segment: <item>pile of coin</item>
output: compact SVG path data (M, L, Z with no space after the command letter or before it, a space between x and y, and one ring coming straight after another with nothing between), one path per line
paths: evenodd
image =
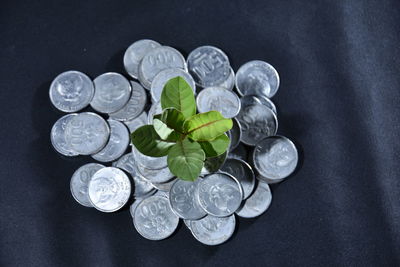
M196 240L208 245L218 245L229 239L235 231L236 217L251 218L259 216L269 208L272 197L268 184L280 182L293 173L299 160L295 145L287 138L276 134L278 129L277 110L271 99L279 89L279 77L277 71L267 62L256 60L245 63L235 73L226 54L214 46L201 46L192 51L186 59L178 50L147 39L135 42L126 50L123 63L130 80L123 75L111 72L102 74L92 80L82 72L66 71L55 78L50 87L50 100L57 109L69 113L56 121L51 131L51 142L56 151L65 156L90 155L97 163L88 163L76 170L71 179L70 188L74 199L83 206L92 207L103 212L113 212L122 208L129 202L134 227L140 235L151 240L160 240L169 237L176 229L181 218ZM166 157L150 157L142 154L130 144L129 135L140 126L152 123L153 115L161 113L160 96L166 81L177 76L183 77L194 90L198 111L203 112L214 110L220 111L224 117L233 118L233 128L227 133L231 141L228 151L218 157L207 158L200 176L194 183L175 178L168 168ZM75 113L91 105L85 112Z

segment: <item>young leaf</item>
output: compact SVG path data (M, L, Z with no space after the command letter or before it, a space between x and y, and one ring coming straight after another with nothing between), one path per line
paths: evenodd
M185 132L192 139L196 141L207 141L212 140L221 135L232 128L233 123L231 119L224 118L218 111L209 111L209 112L197 114L191 117L186 120L183 127Z
M171 172L178 177L184 180L193 181L197 179L203 167L205 158L205 154L201 147L199 143L190 141L187 137L185 139L176 143L169 151L167 159L168 165Z
M162 92L161 97L161 105L163 109L170 108L175 108L180 111L181 111L185 118L187 118L195 114L196 114L196 105L193 90L187 82L182 77L178 76L169 80L165 85Z
M199 142L206 155L206 157L215 157L220 155L226 151L229 145L230 141L229 137L225 134L223 134L211 141L203 141Z
M176 143L162 140L154 129L153 125L144 125L134 131L131 135L131 141L134 146L143 154L154 157L158 157L167 156L169 149Z
M181 133L183 132L183 124L185 120L185 118L183 114L178 110L174 108L168 108L163 110L162 114L158 114L154 116L154 119L157 119L164 123L167 127Z

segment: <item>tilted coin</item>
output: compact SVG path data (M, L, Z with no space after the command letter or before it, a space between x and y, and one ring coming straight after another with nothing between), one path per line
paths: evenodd
M201 175L209 174L218 171L224 163L227 157L227 151L224 152L224 153L216 157L212 157L206 158L205 162L204 160L204 165L201 171Z
M197 194L200 205L208 214L219 217L223 217L228 216L234 213L239 207L243 198L243 191L240 184L236 179L229 175L225 173L215 173L205 176L206 177L199 182L197 189Z
M139 151L137 150L135 146L132 146L132 152L134 156L136 163L137 166L141 165L142 166L149 169L155 169L153 170L163 169L167 167L167 156L161 157L151 157L143 154Z
M113 167L107 167L99 170L91 177L88 188L88 193L89 199L93 206L98 210L104 212L113 212L120 209L126 204L130 197L131 191L131 185L128 176L121 170L117 168Z
M217 86L217 87L221 87L225 88L229 90L233 90L235 83L235 74L232 68L230 66L230 73L227 79L222 83Z
M98 115L94 113L88 112L83 112L85 113L80 113L70 119L66 126L65 131L65 139L68 145L73 150L78 153L82 155L88 155L96 153L100 151L106 144L109 138L110 134L110 129L107 123L103 118Z
M169 198L172 209L180 218L185 219L196 220L206 216L207 213L201 208L196 195L196 189L200 179L198 179L194 182L190 181L185 181L178 178L172 186L169 192Z
M285 178L291 174L295 169L297 165L298 161L298 153L296 148L292 141L285 137L281 136L271 136L264 139L257 143L253 153L253 161L255 169L259 172L262 176L272 180L277 180Z
M228 158L225 162L221 169L221 171L227 172L228 173L235 177L240 183L243 189L243 199L245 199L249 197L253 191L255 186L255 176L253 171L249 164L242 160L238 159L236 159Z
M220 49L213 46L201 46L192 51L189 55L187 59L187 63L189 72L195 80L196 84L202 87L208 87L217 86L221 84L226 81L231 73L229 60L226 54Z
M200 91L196 99L198 109L200 113L211 111L213 110L218 111L226 118L233 118L239 113L241 105L239 97L232 91L229 90L222 87L209 87Z
M153 123L153 119L154 115L159 114L161 114L163 110L160 102L155 102L157 103L153 103L148 113L148 118L147 120L148 124L152 124Z
M248 152L245 146L241 143L239 143L239 144L233 151L229 152L228 157L228 158L232 158L241 159L245 161L248 161Z
M152 183L165 183L173 179L175 177L174 176L170 171L168 167L166 167L158 169L154 169L146 167L142 165L138 162L136 166L139 173L146 179Z
M163 183L152 183L153 187L160 191L169 192L173 184L178 178L175 178L167 182Z
M76 112L88 106L91 101L93 97L95 92L94 88L93 83L89 77L85 74L81 72L77 71L67 71L58 75L52 82L50 86L49 93L50 99L52 103L55 107L61 111L66 112Z
M122 156L126 150L130 142L130 136L127 127L121 122L115 120L109 119L108 121L111 131L109 140L105 147L97 153L92 155L93 159L103 162L110 162L115 160Z
M168 199L162 196L158 196L154 195L156 196L151 196L141 201L135 209L133 218L134 226L140 235L150 240L161 240L166 238L173 234L177 227L179 222L179 217L175 214L173 212L170 206Z
M131 92L131 87L129 81L125 77L118 73L108 72L100 75L94 79L95 93L93 98L90 104L93 109L99 112L104 113L113 113L123 108L127 103L130 98Z
M258 60L253 60L242 65L239 69L236 74L236 88L241 95L250 95L265 96L269 98L273 97L276 93L278 89L280 81L278 73L273 66L266 62Z
M89 199L88 194L88 185L91 178L97 171L105 167L103 165L95 163L89 163L82 166L75 171L71 178L70 184L70 188L73 198L80 204L87 207L93 207Z
M258 216L265 212L271 204L272 196L269 186L267 183L259 181L257 186L254 192L243 204L236 212L238 216L246 218L253 218Z
M66 141L65 136L65 132L66 126L69 121L72 117L78 115L74 113L75 114L69 114L65 115L56 121L51 130L50 138L52 145L56 151L63 155L68 156L76 156L79 154L78 153L74 151L71 147Z
M275 105L268 97L264 96L258 96L256 97L260 100L261 104L262 104L268 107L269 108L277 115L277 110Z
M277 115L277 112L275 104L268 98L264 96L248 95L244 95L246 96L241 97L241 106L242 108L255 104L262 104L269 108Z
M151 94L153 103L160 101L162 92L166 83L171 79L179 76L183 78L190 86L195 93L196 89L195 83L191 75L184 70L180 68L169 68L171 69L166 69L158 73L154 78L151 84Z
M239 121L235 118L232 118L233 125L231 129L227 132L229 139L230 137L229 151L232 151L239 145L241 138L242 133L241 128Z
M125 121L123 122L128 128L130 132L131 133L132 133L138 128L142 126L147 124L148 116L146 112L144 110L139 116L131 120Z
M139 83L132 81L130 81L131 86L132 90L130 99L124 107L118 111L110 114L108 115L113 119L121 121L127 121L132 120L137 117L142 113L147 102L147 95L144 89Z
M146 54L156 48L161 47L161 46L158 42L151 40L147 39L143 39L135 42L131 45L129 46L124 55L123 61L126 72L132 77L138 80L139 64L140 62Z
M229 239L233 234L235 229L236 223L235 216L233 215L226 217L222 217L222 218L209 215L200 220L194 221L190 221L190 229L194 237L200 242L207 245L218 245L223 243Z
M243 107L237 117L240 123L242 131L241 141L247 145L254 146L257 142L266 137L271 136L276 134L278 127L278 123L277 118L275 114L272 110L265 106L261 104L254 104L247 106Z

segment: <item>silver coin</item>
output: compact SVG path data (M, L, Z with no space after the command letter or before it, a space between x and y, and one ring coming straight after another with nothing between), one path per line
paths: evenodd
M257 180L270 184L274 184L282 182L285 178L277 179L271 179L267 177L261 176L263 175L258 174L256 177Z
M255 169L259 172L259 174L272 180L277 180L285 178L291 174L295 169L297 165L298 161L298 153L296 148L292 141L285 137L281 136L273 136L266 138L257 143L253 153L253 160Z
M207 215L207 213L201 208L196 195L196 189L201 179L197 179L195 182L180 180L182 179L177 179L175 183L172 186L169 192L169 198L172 209L180 218L185 219L193 220L197 220Z
M211 111L213 110L218 111L226 118L233 118L239 113L241 105L239 97L232 91L221 87L209 87L200 91L196 99L198 109L200 113Z
M258 100L259 99L261 103L262 104L268 107L269 108L277 115L277 110L275 105L270 99L265 96L257 96Z
M246 161L248 161L248 152L244 145L241 143L239 143L239 144L233 151L229 152L228 157L229 158L233 158L240 159Z
M131 185L128 176L121 170L117 168L113 167L107 167L99 170L91 177L88 188L88 193L89 199L93 206L98 210L104 212L113 212L120 209L126 204L130 197L131 191Z
M89 112L85 112L76 115L70 119L66 126L65 131L65 138L68 145L76 152L82 155L88 155L96 153L100 151L106 144L109 138L110 134L110 129L107 123L103 118L98 115L94 113Z
M78 115L74 113L75 114L69 114L65 115L56 121L51 130L50 138L52 145L56 151L63 155L68 156L76 156L79 154L78 153L74 151L66 141L65 136L65 132L66 126L69 121L72 117Z
M242 160L236 159L228 158L225 162L221 169L221 171L227 172L228 173L235 177L240 183L243 189L243 199L245 199L249 197L253 191L255 186L255 176L253 171L249 164Z
M153 80L151 84L151 94L153 103L160 101L162 92L166 83L171 79L179 76L183 78L190 86L193 90L195 93L196 89L195 83L194 81L190 74L180 68L169 68L171 69L166 69L158 73Z
M154 195L157 196L161 196L169 200L169 196L168 192L157 190Z
M167 156L161 157L152 157L144 155L133 146L132 147L132 152L134 156L136 163L137 166L141 165L142 166L149 169L157 170L166 168L168 164L167 163Z
M156 48L161 47L161 46L158 42L151 40L147 39L143 39L135 42L131 45L129 46L124 55L123 61L126 72L132 77L136 79L138 79L139 64L145 55L151 51Z
M173 179L175 177L174 176L170 171L168 167L166 167L159 169L152 169L144 166L139 163L136 164L138 172L146 179L152 183L165 183Z
M241 106L242 108L255 104L262 104L269 108L277 115L277 112L275 104L268 98L264 96L246 95L242 97L241 98Z
M156 75L163 70L171 68L180 68L186 70L186 65L185 60L181 53L177 50L171 47L167 46L163 46L154 49L145 55L140 63L139 68L139 79L146 88L150 88L152 82Z
M201 171L201 175L204 175L212 173L218 171L224 163L227 157L227 152L225 151L224 153L216 157L212 157L206 158L205 162L204 160L204 165Z
M240 184L236 179L229 175L225 173L214 173L207 176L199 182L197 189L197 194L200 205L208 214L219 217L223 217L228 216L234 213L239 207L243 198L243 191Z
M132 133L138 128L142 126L147 124L148 116L146 112L144 110L139 116L131 120L125 121L123 122L128 128L130 132L131 133Z
M147 95L145 91L142 86L138 83L133 81L130 81L132 90L130 99L129 100L125 106L120 110L116 112L109 114L109 116L113 119L121 121L127 121L132 120L137 117L142 113L147 102Z
M93 83L89 77L85 74L81 72L77 71L67 71L58 75L52 82L50 86L49 93L50 99L52 103L55 107L61 111L66 112L76 112L88 106L91 101L93 97L95 92L94 88Z
M133 218L134 226L140 235L147 239L152 240L161 240L166 238L173 234L177 227L179 222L179 217L175 214L173 212L170 206L168 199L162 196L150 196L139 203L135 210Z
M183 220L184 223L187 228L191 231L191 227L190 226L191 220Z
M230 73L227 79L222 83L217 86L217 87L221 87L225 88L229 90L233 90L235 83L235 74L232 68L230 66Z
M229 151L233 151L239 144L241 139L242 132L241 134L241 127L239 122L236 118L232 118L233 124L232 129L227 132L229 139L230 137Z
M253 60L242 65L239 69L236 74L236 88L241 95L250 95L265 96L269 98L273 97L276 93L279 87L280 82L278 73L272 65L263 61L257 60Z
M189 72L195 80L196 84L202 87L208 87L217 86L221 84L226 81L231 73L229 60L227 56L223 51L218 48L211 46L201 46L192 51L189 55L187 59L187 63Z
M173 184L178 178L175 178L167 182L163 183L152 183L153 187L160 191L169 192Z
M109 119L108 122L111 130L110 135L109 141L103 149L97 153L92 155L92 158L98 161L105 162L110 162L115 160L122 156L128 147L130 140L130 136L127 127L121 122L115 120Z
M147 120L148 124L152 124L153 123L153 119L154 115L159 114L161 114L163 110L160 102L156 102L158 103L153 103L148 113L148 118Z
M125 77L118 73L108 72L100 75L94 79L95 93L93 98L90 104L93 109L99 112L104 113L113 113L123 108L127 103L130 98L131 92L131 87L129 81Z
M115 162L112 163L113 167L116 167L121 169L129 173L131 176L133 180L134 184L134 193L133 193L136 198L138 198L142 197L146 195L154 189L153 185L138 172L137 169L135 161L132 153L128 153L123 156Z
M88 194L88 185L91 178L97 171L105 167L103 165L95 163L90 163L82 166L75 171L71 178L70 184L70 188L73 198L80 204L87 207L93 207L89 199Z
M133 219L134 217L134 212L136 208L142 200L143 199L138 199L140 200L135 200L130 206L130 214Z
M244 203L239 209L236 213L238 216L246 218L253 218L258 216L265 212L271 204L272 196L270 189L268 184L260 181L257 186L254 192Z
M190 221L190 228L193 235L198 241L204 244L209 245L218 245L223 243L229 239L233 234L235 229L236 223L235 216L233 215L226 217L221 218L209 215L200 220L194 221Z
M271 136L276 134L278 127L278 123L277 118L275 114L272 110L265 106L261 104L254 104L242 108L237 118L240 123L242 131L241 141L247 145L254 146L257 142L266 137Z

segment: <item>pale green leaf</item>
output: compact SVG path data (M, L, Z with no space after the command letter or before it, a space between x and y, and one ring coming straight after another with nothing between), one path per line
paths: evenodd
M203 141L199 142L202 148L206 155L206 157L215 157L220 155L226 151L229 145L230 141L229 137L225 134L223 134L211 141Z
M187 118L195 114L196 114L196 105L193 90L187 82L182 77L178 76L171 79L166 83L162 92L161 97L161 105L163 109L170 108L174 108L182 112L185 118Z

